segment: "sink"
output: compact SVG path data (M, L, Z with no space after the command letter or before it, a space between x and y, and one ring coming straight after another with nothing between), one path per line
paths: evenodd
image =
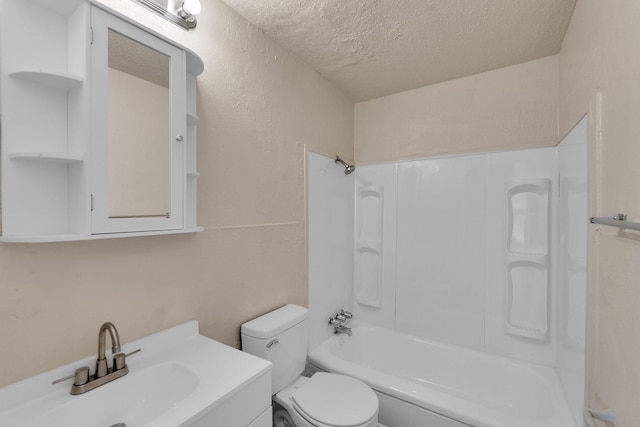
M0 389L0 426L25 427L108 427L122 423L128 427L162 427L220 425L231 426L247 426L258 415L270 407L271 369L270 363L199 335L197 322L193 321L121 346L126 353L139 348L143 351L127 358L128 374L81 395L73 396L69 393L72 380L52 386L52 380L65 376L81 366L94 366L95 357L90 357L12 385ZM251 406L256 406L257 414L251 414Z
M57 407L44 413L34 421L33 426L66 427L75 425L87 427L100 427L109 426L126 421L127 425L143 425L158 417L178 404L196 389L198 382L197 375L185 367L175 363L161 363L128 375L116 381L109 387L103 386L72 399Z

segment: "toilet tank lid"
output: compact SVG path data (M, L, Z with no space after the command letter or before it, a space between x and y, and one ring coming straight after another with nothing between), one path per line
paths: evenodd
M252 337L265 339L270 338L282 332L303 321L307 318L308 309L294 304L289 304L245 323L241 327L241 334Z

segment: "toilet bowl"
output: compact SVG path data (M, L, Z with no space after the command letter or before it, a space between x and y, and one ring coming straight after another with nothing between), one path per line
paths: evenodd
M309 377L300 376L305 368L308 338L307 333L307 309L296 305L288 305L241 325L242 350L272 362L272 391L274 406L274 427L376 427L378 418L378 400L375 392L360 380L343 375L319 372Z
M315 374L310 378L300 377L292 384L275 395L273 401L282 407L293 422L290 426L303 427L377 427L378 401L374 392L364 383L348 376L320 372ZM278 409L274 413L274 427L278 426ZM286 427L287 423L283 423L278 427Z

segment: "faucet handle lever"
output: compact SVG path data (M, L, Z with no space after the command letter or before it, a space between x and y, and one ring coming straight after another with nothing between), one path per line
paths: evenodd
M138 349L126 354L124 353L118 353L113 356L113 371L117 371L122 369L126 367L126 358L135 354L141 351L141 349Z
M142 349L138 348L140 349L137 349L129 353L125 354L126 358L127 357L131 356L142 351Z
M346 311L343 309L340 311L340 315L344 316L347 319L351 319L353 316L354 315L350 312Z
M65 377L58 379L52 382L52 386L59 383L70 379L74 379L74 385L82 385L87 383L89 378L89 367L84 367L76 369L74 373Z

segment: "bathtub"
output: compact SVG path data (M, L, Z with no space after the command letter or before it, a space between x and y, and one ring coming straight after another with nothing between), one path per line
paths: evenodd
M354 322L352 337L342 334L334 335L309 354L310 364L322 370L349 375L361 379L376 391L380 402L380 424L392 427L569 427L575 426L555 370L551 368L419 339L393 331Z

